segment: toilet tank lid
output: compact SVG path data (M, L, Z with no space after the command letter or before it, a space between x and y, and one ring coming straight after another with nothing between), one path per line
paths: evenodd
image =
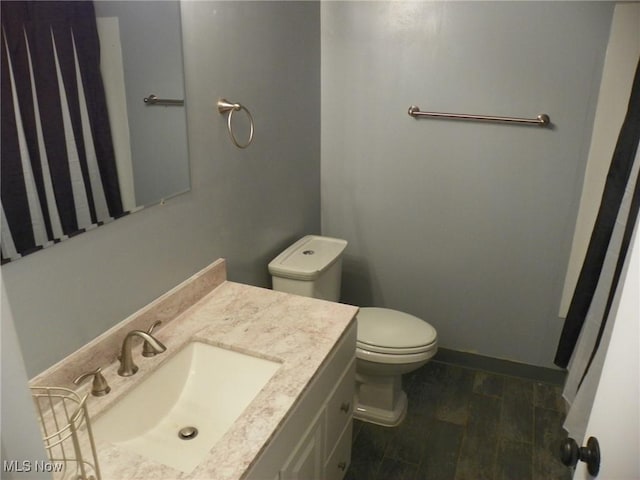
M313 280L337 261L341 256L348 243L346 240L322 236L308 235L297 241L281 253L268 264L269 273L274 276L300 280Z

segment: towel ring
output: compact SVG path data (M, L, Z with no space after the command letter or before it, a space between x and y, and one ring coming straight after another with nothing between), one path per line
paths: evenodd
M239 103L232 103L223 98L218 100L217 107L220 114L228 113L227 122L227 126L232 143L237 147L243 149L247 147L252 143L254 132L254 121L248 109ZM250 124L250 131L247 143L243 145L239 143L233 132L232 123L233 112L244 110L249 118Z

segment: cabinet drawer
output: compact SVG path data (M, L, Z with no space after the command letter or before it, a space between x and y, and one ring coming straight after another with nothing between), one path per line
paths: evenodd
M353 429L353 422L349 422L339 438L339 439L334 449L326 463L324 468L326 480L342 480L350 464Z
M331 452L346 424L352 421L353 400L355 389L355 359L353 359L345 371L337 386L331 395L327 404L327 414L326 419L327 423L326 434L326 451L328 455Z

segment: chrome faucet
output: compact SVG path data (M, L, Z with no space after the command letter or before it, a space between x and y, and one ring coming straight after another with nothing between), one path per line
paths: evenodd
M161 353L165 351L166 347L149 333L139 330L133 330L127 334L123 342L120 357L120 366L117 373L121 376L132 376L138 371L138 367L134 364L132 356L132 341L134 336L138 336L144 339L149 344L151 349L156 353Z

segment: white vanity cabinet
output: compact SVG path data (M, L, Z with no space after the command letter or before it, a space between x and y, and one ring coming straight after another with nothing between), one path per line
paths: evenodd
M301 398L249 471L245 478L252 480L342 480L350 462L352 434L352 413L355 382L356 323L354 321L324 363Z

